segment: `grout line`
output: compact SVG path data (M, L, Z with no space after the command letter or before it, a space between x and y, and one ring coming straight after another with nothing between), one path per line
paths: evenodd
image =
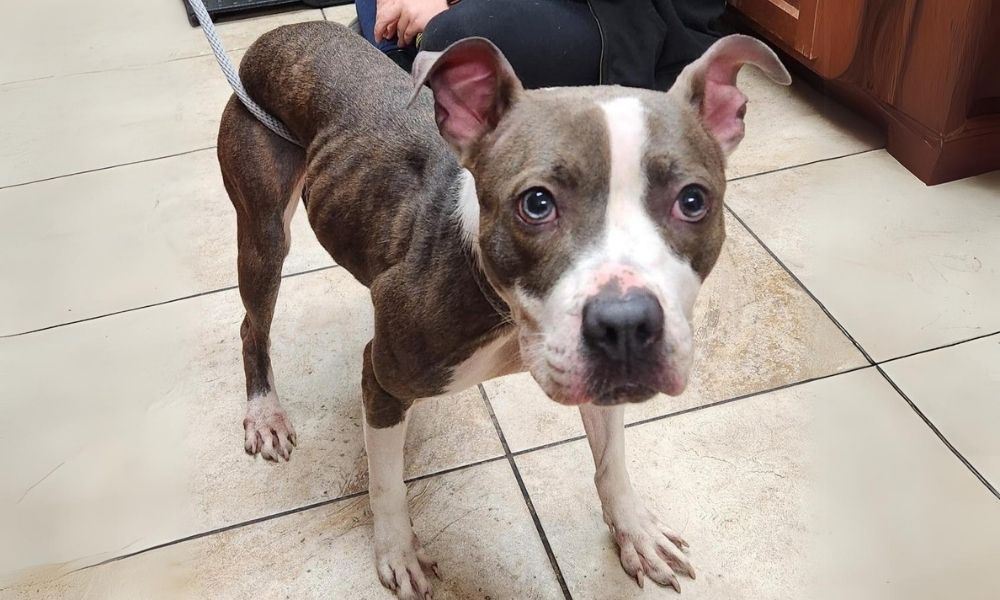
M506 459L511 466L531 515L567 600L572 599L550 545L542 529L541 524L513 458L522 455L585 439L585 434L513 452L511 451L483 387L480 383L478 388L485 403L494 427L500 439L505 454L409 478L405 483L412 483L472 468ZM337 502L350 500L368 493L360 491L338 497L324 500L201 532L107 559L70 571L75 572L97 567L174 545L233 530L325 506ZM626 428L637 426L760 395L868 368L871 366L862 366L839 372L808 379L715 402L626 424Z
M872 365L864 365L845 370L805 379L771 388L756 391L712 402L635 421L624 425L626 429L695 412L706 409L720 406L738 401L768 394L830 378L872 368ZM515 457L585 439L586 435L579 435L559 440L513 452Z
M501 429L484 388L480 383L478 387L504 451L503 455L490 457L473 462L413 477L406 480L408 484L472 468L506 459L511 466L528 508L556 574L566 598L572 600L552 550L513 458L585 439L584 434L512 452ZM342 496L324 500L201 532L107 559L70 571L75 572L101 566L174 545L233 530L325 506L333 503L350 500L364 495L368 492L363 490ZM853 372L873 368L869 365L807 379L714 402L626 424L626 429L726 404L740 400L762 395Z
M17 333L0 335L0 339L14 338L77 324L96 320L155 307L162 306L213 294L238 289L238 285L234 285L157 302L145 305L93 316ZM341 265L334 264L287 274L281 276L282 280L290 278L336 268Z
M860 155L878 151L886 149L884 145L878 147L836 156L823 158L801 163L777 168L727 179L727 183L729 183L771 174L813 165L821 163L828 162Z
M868 362L870 366L876 363L860 344L832 314L827 308L816 296L768 246L764 242L727 203L726 209L736 220L779 265L808 296L812 299L821 310L850 341L859 351Z
M964 456L943 434L884 370L877 364L875 368L900 396L908 403L911 408L924 422L944 444L993 495L1000 499L1000 493Z
M406 479L404 483L413 483L436 477L442 476L503 460L507 457L501 454L469 463L447 468L439 471L432 472Z
M663 415L651 417L627 424L626 428L638 426L672 417L679 416L755 397L764 395L843 375L871 368L873 365L864 365L827 374L809 378L767 389L748 393L738 396L684 409Z
M128 162L90 169L34 180L0 186L0 191L65 178L113 169L119 167L130 166L170 158L177 157L208 150L214 149L218 146L211 146ZM733 182L816 164L840 159L876 151L884 149L881 147L839 156L826 158L808 162L741 176L726 180L728 182ZM175 61L184 59L171 59Z
M886 360L880 361L876 364L882 365L912 357L949 348L987 338L1000 335L1000 331L988 333L950 343L943 345L898 356Z
M53 79L64 75L42 75L40 76L32 77L21 79L0 82L0 89L6 86L9 86ZM92 72L100 72L98 71L89 71Z
M147 62L141 62L133 64L115 65L102 68L38 76L6 81L0 81L0 87L37 82L54 79L98 74L146 68L183 61L214 56L210 49L206 49L202 52ZM300 8L281 9L271 12L264 12L244 18L228 16L223 16L221 21L215 21L216 25L221 27L220 35L227 33L225 25L231 23L235 24L256 19L264 19L285 14L304 13L314 10L319 10L324 21L328 21L323 8L315 8L304 6ZM225 49L228 54L238 53L247 50L252 43ZM307 23L315 20L310 19L303 21L296 21L292 23ZM199 43L204 45L204 39ZM205 44L205 48L210 48Z
M998 491L951 443L943 434L917 406L870 356L860 344L804 284L777 256L749 226L740 218L732 208L727 205L727 210L754 238L769 254L817 304L826 315L857 348L869 362L910 406L913 410L945 445L996 497L1000 498Z
M75 569L69 573L73 573L102 566L182 543L264 522L278 518L328 505L337 502L351 500L366 494L366 489L340 497L320 501L241 522L220 527L156 545Z
M502 445L504 453L519 487L528 510L540 539L547 555L551 566L556 576L565 600L572 600L572 596L567 585L562 572L550 543L535 509L500 425L485 390L484 386L480 383L477 387L490 416L491 420Z
M341 496L327 499L228 525L165 542L146 548L111 558L75 569L69 573L86 570L133 557L156 550L213 535L230 531L295 514L305 512L335 503L351 500L369 494L366 489ZM421 475L406 479L405 483L409 484L436 477L502 460L507 457L501 455L479 460L474 462Z
M536 452L545 450L586 439L586 434L581 434L570 437L549 442L517 451L512 452L512 457L517 457Z
M65 79L90 75L141 70L163 65L215 56L208 45L206 50L200 53L180 56L147 62L109 66L109 67L74 72L60 73L4 82L0 82L0 89L6 86L35 83L36 82L57 79ZM251 44L226 49L226 53L231 55L246 51ZM216 21L216 25L221 24Z
M195 153L215 149L215 145L205 147L154 157L96 168L29 181L0 186L0 191L15 188L61 179L82 175L104 171L120 167L129 166L192 154Z
M511 466L525 501L565 596L568 600L572 599L554 555L515 463L514 457L559 446L584 439L585 434L529 448L515 452L511 452L482 384L479 389L505 454L413 477L406 480L408 484L472 468L506 459ZM310 510L338 502L350 500L364 495L368 492L364 490L312 503L201 532L114 557L75 569L71 573L101 566L171 546ZM862 366L848 370L808 379L715 402L626 424L626 428L633 427L764 394L864 369L872 367Z

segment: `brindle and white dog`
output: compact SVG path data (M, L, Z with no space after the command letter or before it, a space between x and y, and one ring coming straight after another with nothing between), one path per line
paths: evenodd
M618 544L622 566L641 585L645 577L679 589L675 572L694 577L681 537L663 525L639 502L625 469L623 403L645 401L660 391L674 396L685 389L692 360L691 314L698 290L722 248L726 158L743 138L746 97L735 86L740 66L752 63L779 84L791 79L773 52L753 38L730 35L685 70L669 93L609 86L525 91L500 52L484 39L466 39L439 53L421 53L414 67L415 86L393 63L347 29L324 22L284 26L265 35L246 51L240 76L253 97L286 124L306 147L292 145L260 125L234 97L227 105L220 129L218 152L226 187L238 214L239 288L247 312L241 328L248 400L245 422L245 451L287 461L297 438L279 401L269 358L269 332L289 240L289 223L301 197L318 239L337 262L370 290L375 314L374 337L364 349L362 383L377 571L381 581L403 599L430 597L429 573L436 569L412 531L403 479L403 451L407 412L419 399L453 393L491 378L527 369L553 401L579 407L596 465L596 483L606 520Z

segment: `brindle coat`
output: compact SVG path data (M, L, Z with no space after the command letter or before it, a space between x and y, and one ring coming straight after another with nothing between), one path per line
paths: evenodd
M368 423L379 428L399 423L414 400L445 393L457 366L490 341L511 334L511 319L530 323L533 316L510 304L512 289L534 299L544 298L578 257L594 246L604 228L609 191L608 133L601 105L625 94L649 108L642 161L648 187L642 201L661 238L703 281L717 260L724 236L723 209L725 150L707 126L701 100L712 73L694 72L679 81L692 95L679 100L659 92L607 86L524 91L513 76L498 79L494 114L486 134L455 155L435 126L435 99L426 87L413 94L411 80L383 55L345 28L317 21L277 28L253 44L242 61L241 76L249 94L287 125L305 149L278 138L256 121L234 97L225 109L219 136L218 153L225 183L237 212L240 290L247 312L242 329L248 398L274 393L267 340L288 245L288 222L300 192L317 238L334 259L372 292L376 333L364 351L363 392ZM545 186L559 198L561 226L548 232L528 231L509 208L512 199L531 186ZM692 181L705 188L712 209L699 223L679 223L668 215L680 187ZM460 210L463 166L474 175L479 211L476 249L471 248L457 214ZM734 78L739 63L722 65ZM506 371L523 368L513 358ZM740 94L726 102L745 102Z
M224 111L219 137L218 153L225 184L237 213L240 291L247 311L242 328L248 397L262 396L272 391L268 337L289 238L283 218L300 185L311 225L324 249L370 291L376 314L374 338L364 350L363 378L364 402L369 423L380 428L398 423L413 400L440 394L449 382L450 370L503 330L508 316L494 309L504 303L477 279L470 250L462 240L454 217L459 190L455 189L461 167L435 126L432 94L425 88L408 108L413 82L392 62L346 28L318 22L277 28L252 45L242 60L240 75L250 94L284 123L306 147L299 148L270 133L233 97Z

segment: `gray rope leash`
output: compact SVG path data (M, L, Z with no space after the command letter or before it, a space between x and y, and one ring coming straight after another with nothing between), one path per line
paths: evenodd
M225 51L214 25L206 8L201 0L188 0L191 7L203 31L219 65L235 94L245 107L263 124L269 129L286 140L298 146L303 146L284 125L250 98L241 81L236 68Z

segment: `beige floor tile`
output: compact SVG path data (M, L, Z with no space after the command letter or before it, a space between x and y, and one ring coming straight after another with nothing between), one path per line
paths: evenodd
M958 460L876 372L869 369L636 427L626 434L632 480L648 506L689 541L698 579L681 579L685 600L823 598L938 600L948 598L991 600L996 598L995 559L1000 553L1000 503ZM592 480L593 468L586 442L580 441L518 457L517 461L537 512L575 599L672 597L672 592L640 590L620 567L613 542L604 523Z
M1000 335L982 339L888 363L882 367L892 379L966 459L996 488L1000 488L1000 363Z
M139 67L37 80L0 86L0 130L4 131L5 140L0 152L0 187L7 186L215 146L222 111L231 92L213 57L208 56Z
M366 495L361 497L243 527L45 582L45 577L59 574L58 567L35 573L36 584L26 578L6 590L12 598L22 599L89 597L111 600L130 600L134 598L280 598L393 599L379 583L374 570L371 519ZM558 599L562 595L508 463L502 460L410 484L409 497L414 526L429 554L437 560L444 580L433 582L436 599Z
M9 251L0 255L0 278L8 288L0 297L0 335L8 335L236 285L236 217L223 187L214 149L169 158L0 190L0 237ZM333 264L332 260L315 239L302 208L293 218L291 252L284 265L287 274Z
M355 4L351 3L338 6L334 6L322 9L325 16L326 20L348 26L357 16L357 12Z
M749 100L746 119L746 137L730 159L726 175L731 178L742 177L789 166L850 154L884 146L884 138L872 125L802 82L797 80L790 88L774 84L753 67L746 67L740 74L741 87Z
M1000 330L1000 313L995 306L1000 293L1000 244L996 243L1000 220L1000 171L930 188L923 185L883 150L736 182L729 188L728 203L875 359L879 361Z
M806 294L735 220L727 222L729 236L716 268L706 281L695 308L695 363L689 389L679 398L657 397L643 404L628 407L627 419L635 421L836 372L867 364L859 352ZM516 451L583 433L577 411L548 400L529 376L519 375L484 384L511 448Z
M0 22L0 56L21 58L0 62L0 84L17 81L146 65L210 54L211 50L200 28L190 27L182 0L150 0L139 2L132 0L102 0L98 2L76 2L72 0L22 3ZM320 10L300 10L223 22L216 25L226 48L231 51L248 47L259 35L280 25L324 18Z
M21 567L138 550L160 542L365 489L367 473L361 430L360 367L362 350L371 333L371 308L367 291L340 268L286 279L278 302L272 348L276 384L301 440L289 463L276 465L243 454L244 381L238 339L242 310L235 290L0 341L0 372L4 373L6 392L0 407L0 440L17 451L18 460L9 461L0 480L0 527L6 542L0 545L0 574ZM453 398L425 402L415 409L411 429L407 471L410 477L500 455L502 450L481 396L474 390Z

